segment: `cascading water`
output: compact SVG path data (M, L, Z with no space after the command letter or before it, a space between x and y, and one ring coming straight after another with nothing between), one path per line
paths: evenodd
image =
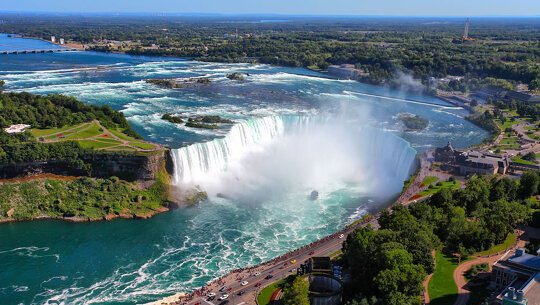
M225 137L172 150L175 167L174 180L176 184L187 184L208 186L208 180L229 180L232 184L277 183L308 186L319 187L341 180L347 183L364 185L363 192L393 194L399 190L403 181L409 176L417 152L404 140L391 133L369 127L360 127L327 117L293 116L288 115L250 119L235 125ZM281 193L285 187L280 188ZM270 164L265 166L260 163Z

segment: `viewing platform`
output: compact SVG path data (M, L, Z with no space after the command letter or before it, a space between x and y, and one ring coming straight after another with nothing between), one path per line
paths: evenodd
M0 54L4 55L11 54L27 54L48 53L69 52L71 52L80 51L74 48L59 48L57 49L38 49L18 50L0 50Z

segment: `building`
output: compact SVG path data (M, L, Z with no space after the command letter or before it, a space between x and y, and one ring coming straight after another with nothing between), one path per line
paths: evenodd
M55 36L51 36L51 41L52 43L56 43L56 37Z
M502 99L506 101L514 100L527 103L540 103L540 95L536 95L525 92L504 89L504 88L492 86L488 86L474 92L472 95L485 100L490 99Z
M484 152L471 150L469 151L460 151L453 148L449 142L446 146L435 149L434 156L435 161L443 163L445 167L453 170L464 176L471 174L480 174L484 175L489 174L506 174L510 166L510 160L506 157Z
M348 79L357 80L359 77L369 75L361 69L357 69L354 64L344 64L340 65L333 65L329 66L327 70L329 74L336 77L340 79Z
M469 151L459 154L456 158L456 162L459 168L460 175L479 174L506 174L507 171L510 165L510 161L507 157L490 154L477 151Z
M540 256L533 255L525 253L524 249L519 248L513 253L509 253L504 257L493 265L492 276L492 280L495 288L501 292L494 301L498 304L507 305L533 305L540 304Z
M64 45L65 44L65 40L62 38L60 38L59 41L60 45Z
M24 132L26 129L31 127L30 125L22 124L15 124L17 125L12 125L9 127L4 129L5 132L9 134L13 134L20 133Z

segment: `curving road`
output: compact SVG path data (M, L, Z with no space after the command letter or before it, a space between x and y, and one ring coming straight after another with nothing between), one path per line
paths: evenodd
M292 268L296 269L306 260L312 256L329 256L342 248L342 243L351 232L357 228L369 225L378 229L377 217L372 220L349 227L341 231L275 259L255 267L237 270L231 272L222 278L215 281L187 296L181 297L175 302L169 302L159 301L150 304L157 304L216 305L224 303L218 299L225 293L229 295L225 302L230 305L256 304L256 299L260 291L266 286L278 280L293 274ZM212 300L208 298L208 293L215 293L215 299ZM248 281L246 285L240 285L244 281ZM342 233L343 237L339 238Z

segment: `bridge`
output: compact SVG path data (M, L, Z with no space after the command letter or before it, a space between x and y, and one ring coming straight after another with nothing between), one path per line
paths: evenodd
M59 49L39 49L19 50L0 50L0 55L15 54L27 54L48 53L69 52L79 51L77 49L73 48L63 48Z

